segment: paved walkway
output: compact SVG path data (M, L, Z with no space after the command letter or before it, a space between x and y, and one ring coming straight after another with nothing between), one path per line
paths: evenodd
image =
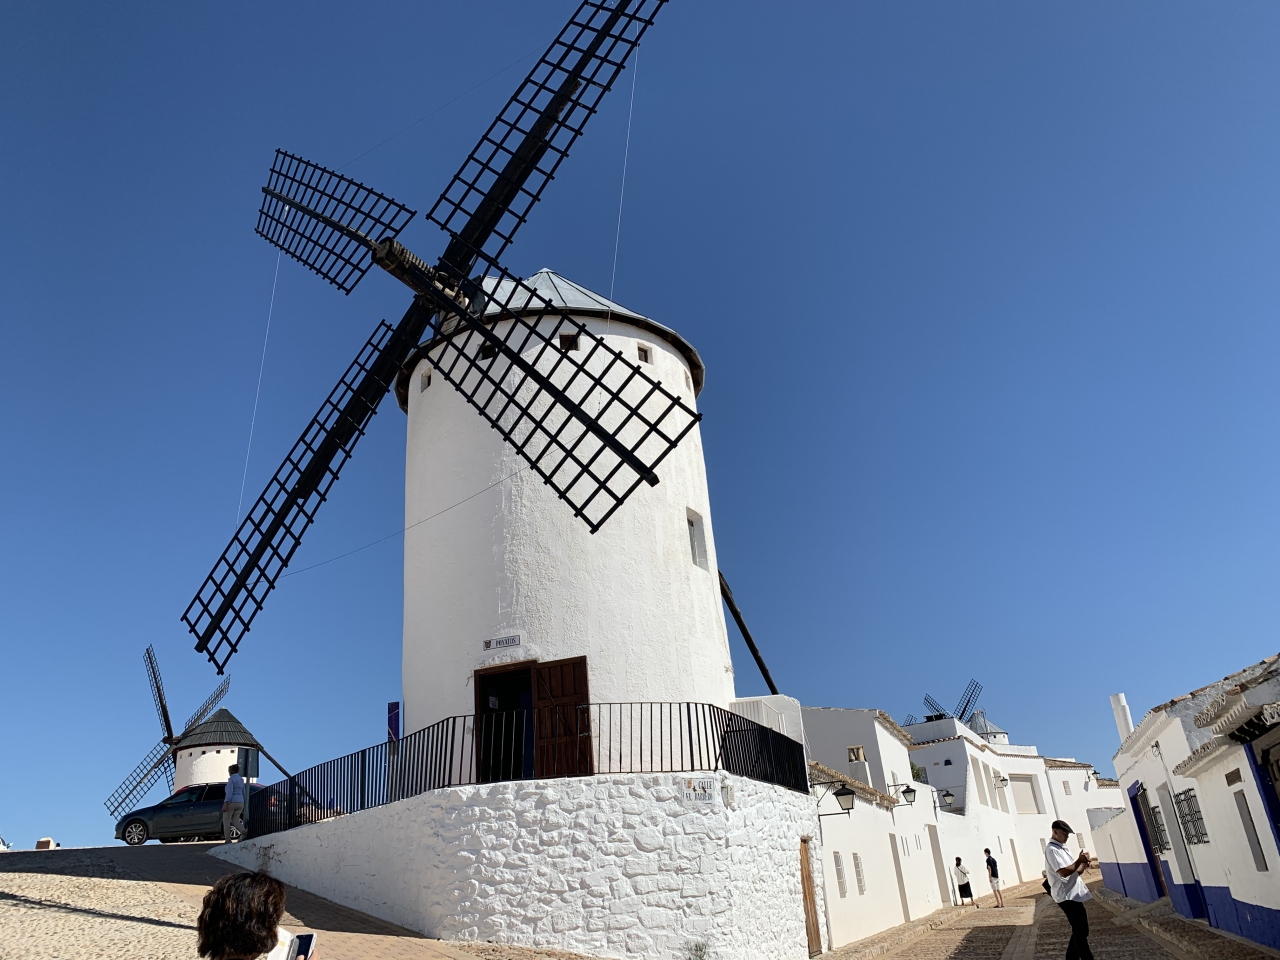
M1027 883L1005 891L1005 908L995 908L993 896L979 899L980 908L949 908L927 918L842 947L827 955L834 960L1013 960L1062 960L1071 932L1063 912L1045 896L1039 883ZM1096 892L1100 885L1095 872L1088 876L1096 898L1085 905L1090 922L1090 946L1097 960L1266 960L1278 954L1240 941L1230 939L1200 923L1189 922L1175 914L1164 904L1142 904L1111 895L1105 904Z
M134 848L122 846L0 853L0 960L194 960L196 923L204 893L217 878L240 868L204 854L211 844L146 845ZM559 960L572 954L486 944L450 944L434 940L290 887L283 926L294 933L316 932L319 960Z

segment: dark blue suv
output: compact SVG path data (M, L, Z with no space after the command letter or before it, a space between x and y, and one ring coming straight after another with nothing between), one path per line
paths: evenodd
M222 807L225 795L226 783L189 785L158 804L131 811L118 821L114 836L130 845L140 845L151 839L157 839L163 843L222 839ZM250 796L265 788L260 784L245 784ZM245 818L249 814L246 803Z

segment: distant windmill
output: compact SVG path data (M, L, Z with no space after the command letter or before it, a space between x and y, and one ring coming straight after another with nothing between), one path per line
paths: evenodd
M174 751L176 745L187 732L206 718L226 695L229 689L230 678L226 676L201 706L188 719L179 734L175 735L171 721L156 657L152 646L148 646L144 653L144 660L156 709L162 730L162 738L104 803L114 818L134 807L163 776L166 780L169 790L173 789L175 768Z
M182 618L220 674L238 648L384 398L392 389L407 410L411 373L424 359L505 441L594 534L641 484L657 485L656 469L701 419L690 404L528 283L510 273L499 262L666 0L585 0L480 140L426 217L446 233L444 250L432 265L396 239L417 213L401 203L337 172L277 149L258 215L258 234L347 294L375 264L409 287L414 297L399 323L380 322L248 513ZM437 141L453 139L450 127L437 128Z
M972 715L983 687L978 681L971 679L954 711L949 711L931 696L927 695L922 699L927 710L925 721L929 721L952 718L967 722ZM916 721L915 715L910 715L906 722L909 726Z

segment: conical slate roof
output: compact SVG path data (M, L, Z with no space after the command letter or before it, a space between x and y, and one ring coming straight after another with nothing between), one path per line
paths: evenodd
M1007 732L990 721L987 717L984 710L977 710L970 716L967 726L975 733L981 735L1007 733Z
M251 747L261 749L261 745L229 710L221 708L206 720L194 726L181 737L176 745L178 750L196 746L210 745Z
M701 391L705 376L705 367L696 349L677 332L561 276L547 267L522 281L539 295L571 316L617 319L654 335L674 347L684 358L689 367L695 395ZM484 316L495 316L504 310L518 315L526 311L535 312L542 307L540 302L528 303L526 294L515 291L513 282L489 278L483 284L490 298Z

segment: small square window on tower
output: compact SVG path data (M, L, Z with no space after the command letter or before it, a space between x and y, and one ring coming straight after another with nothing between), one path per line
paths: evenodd
M487 341L481 345L479 352L480 359L485 360L492 359L497 356L498 352L497 346Z
M652 358L651 347L643 345L638 345L637 350L639 360L644 363L652 363Z
M695 565L705 570L708 569L708 565L706 545L703 521L700 515L691 510L687 510L687 524L691 557Z
M425 391L431 384L431 372L425 372L420 375L420 392Z
M559 335L559 345L562 352L577 352L579 349L579 334L575 333L563 333Z

